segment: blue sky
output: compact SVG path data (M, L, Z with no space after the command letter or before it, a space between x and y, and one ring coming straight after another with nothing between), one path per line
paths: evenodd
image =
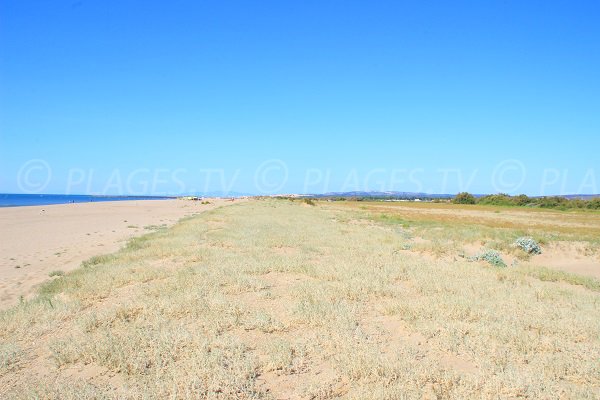
M0 192L155 194L228 190L253 193L364 190L420 191L454 193L463 190L479 193L498 192L537 194L600 192L600 3L596 1L449 1L309 1L295 2L273 1L0 1Z

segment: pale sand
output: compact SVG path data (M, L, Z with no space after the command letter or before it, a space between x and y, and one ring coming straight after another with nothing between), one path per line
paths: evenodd
M541 255L537 255L532 257L529 262L530 265L542 266L560 270L580 275L593 277L600 280L600 254L596 253L591 254L587 254L584 243L578 242L569 242L559 241L543 247L543 251Z
M20 296L31 299L39 284L49 279L49 273L56 270L67 272L79 267L83 261L93 256L113 252L123 246L129 238L149 232L145 227L152 225L172 225L183 217L230 203L225 200L211 199L209 205L203 205L196 201L176 200L155 200L102 202L36 206L0 208L0 309L4 309L18 303Z

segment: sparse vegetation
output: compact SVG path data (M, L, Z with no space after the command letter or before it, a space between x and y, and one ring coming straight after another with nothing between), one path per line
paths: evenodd
M0 344L0 375L13 369L21 354L21 349L13 342L8 341Z
M166 224L163 224L159 225L150 225L144 226L145 231L146 230L153 231L162 230L167 228L167 226Z
M56 270L52 271L48 274L50 278L51 277L59 277L64 275L65 274L64 271L60 270Z
M564 282L573 285L579 285L596 292L600 292L600 280L563 271L537 266L539 267L521 267L518 271L523 274L530 276L543 281L554 282Z
M115 258L115 254L107 254L105 255L95 256L90 258L90 259L83 262L82 265L83 268L88 268L111 261Z
M572 237L593 241L597 228L589 218L530 228L529 215L492 212L471 218L456 212L461 206L437 204L435 209L416 204L403 208L376 203L319 203L319 207L307 207L298 202L267 199L236 204L187 218L169 229L161 229L134 239L118 253L92 258L79 269L44 284L37 298L0 313L0 390L5 398L208 398L421 399L424 395L444 399L487 398L596 398L600 387L600 333L599 282L592 278L536 267L489 268L455 256L463 243L482 242L505 255L516 238L529 235L528 228L548 241ZM431 249L444 249L436 255Z

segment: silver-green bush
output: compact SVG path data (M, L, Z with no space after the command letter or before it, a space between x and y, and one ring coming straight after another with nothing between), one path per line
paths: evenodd
M531 237L518 237L515 242L515 246L521 249L529 254L541 254L542 252L540 245Z
M470 258L472 261L478 261L482 260L487 262L492 265L498 267L505 267L507 266L501 256L497 251L493 250L485 250L480 254Z

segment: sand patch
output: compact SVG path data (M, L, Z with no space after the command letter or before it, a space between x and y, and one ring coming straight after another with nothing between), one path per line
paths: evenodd
M81 262L91 257L116 251L126 243L128 239L147 233L161 226L170 226L183 217L188 216L224 205L226 201L215 199L208 205L203 205L198 202L179 200L158 200L103 202L20 207L0 208L0 310L16 304L20 297L30 298L39 284L49 279L49 274L54 271L69 272L79 267Z
M543 247L543 251L541 255L532 256L526 264L537 266L541 266L581 275L588 276L600 279L600 259L598 254L594 254L587 251L584 243L576 242L557 242Z

